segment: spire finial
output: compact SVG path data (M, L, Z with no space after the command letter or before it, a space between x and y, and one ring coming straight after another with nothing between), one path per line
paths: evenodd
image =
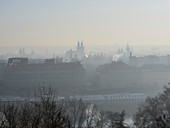
M79 47L80 45L79 39L78 42L77 46Z
M81 41L81 47L83 47L83 41Z

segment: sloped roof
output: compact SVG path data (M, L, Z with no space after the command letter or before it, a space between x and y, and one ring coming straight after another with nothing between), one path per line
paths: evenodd
M170 66L162 64L146 64L148 65L144 65L139 68L142 70L146 70L159 71L169 71L170 70Z
M8 67L7 71L31 71L35 72L33 71L69 71L80 70L84 70L83 66L79 63L77 62L73 62L67 63L61 62L63 63L51 64L53 63L35 64L22 64L14 66Z
M98 67L97 67L96 71L102 73L110 71L120 71L131 70L135 68L131 66L130 66L127 64L121 61L117 61L119 62L113 62L109 64L105 64Z

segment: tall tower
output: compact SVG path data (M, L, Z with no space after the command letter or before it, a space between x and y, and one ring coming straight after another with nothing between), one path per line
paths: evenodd
M84 52L84 46L82 40L81 43L81 51Z
M19 52L19 56L22 56L22 49L20 48Z
M126 48L126 52L130 52L131 51L129 45L127 44Z
M85 50L82 40L81 43L78 41L76 55L77 53L77 58L82 59L85 55L84 48Z
M78 40L77 47L77 52L80 48L80 44Z

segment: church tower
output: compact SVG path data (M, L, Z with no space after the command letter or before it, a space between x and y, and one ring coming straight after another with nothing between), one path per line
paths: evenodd
M84 48L85 50L82 40L80 44L79 40L77 46L77 52L76 50L77 54L78 59L79 58L83 58L85 55Z
M78 40L77 47L77 52L80 48L80 44Z
M129 52L127 53L131 52L131 50L128 44L127 44L126 48L126 52Z
M81 51L84 52L84 48L85 50L82 40L81 42Z

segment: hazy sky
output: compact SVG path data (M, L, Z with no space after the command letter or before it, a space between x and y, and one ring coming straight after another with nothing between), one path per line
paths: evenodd
M37 46L56 45L54 46L63 45L71 45L75 44L79 40L83 40L86 45L100 45L104 44L108 45L121 44L126 44L127 42L130 44L170 44L170 0L0 0L0 46L19 45L28 45Z

